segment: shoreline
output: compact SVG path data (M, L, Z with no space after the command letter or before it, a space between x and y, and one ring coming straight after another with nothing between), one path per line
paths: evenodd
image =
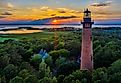
M52 32L55 31L81 31L82 29L83 28L69 27L65 27L57 28L59 27L51 28L43 28L39 29L41 28L26 27L17 27L19 28L16 28L12 29L14 28L8 29L2 29L0 30L0 34L25 34L36 33L46 31ZM93 27L92 30L121 30L121 27Z
M0 31L0 34L26 34L33 33L44 32L41 30L26 30L23 29L19 30L12 30L4 31Z

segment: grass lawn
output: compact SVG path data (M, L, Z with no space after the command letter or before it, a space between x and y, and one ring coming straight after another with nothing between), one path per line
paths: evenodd
M14 40L18 40L15 38L6 38L0 37L0 42L5 42L3 41L11 39Z
M47 31L43 32L34 33L26 34L0 34L0 41L2 41L10 39L18 39L16 40L25 38L30 39L46 39L54 37L54 32L45 32ZM58 35L69 33L70 32L57 32Z

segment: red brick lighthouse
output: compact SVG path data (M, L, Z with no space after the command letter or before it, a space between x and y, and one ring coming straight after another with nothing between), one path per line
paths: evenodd
M81 60L80 69L83 70L87 70L91 71L93 68L93 53L92 38L92 24L93 24L95 23L91 21L91 10L90 12L87 8L84 12L83 23L82 21L83 26L82 33L82 43L81 56Z

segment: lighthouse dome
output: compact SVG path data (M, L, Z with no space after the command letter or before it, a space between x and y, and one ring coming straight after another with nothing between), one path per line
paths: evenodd
M91 13L91 10L90 12L87 8L84 12L85 13Z

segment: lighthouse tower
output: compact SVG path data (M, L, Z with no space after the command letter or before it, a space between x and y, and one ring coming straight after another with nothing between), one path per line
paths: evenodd
M84 12L83 22L80 22L83 24L82 35L82 43L81 56L81 60L80 69L83 70L87 70L91 71L93 68L93 56L92 41L92 24L93 24L95 23L91 21L91 10L90 12L87 8Z

